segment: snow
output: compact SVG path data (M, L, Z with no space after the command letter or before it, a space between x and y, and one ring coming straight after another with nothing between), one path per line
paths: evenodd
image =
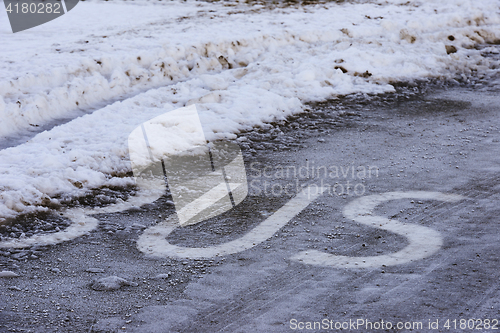
M277 120L302 111L305 102L322 100L352 93L381 93L395 91L391 83L430 78L455 79L487 74L499 67L494 59L483 57L474 45L498 42L500 38L500 7L496 0L376 1L332 3L304 7L268 8L235 3L228 4L171 1L81 2L68 14L49 23L12 35L5 12L0 10L1 61L0 66L0 137L22 136L39 126L63 119L73 120L36 135L23 144L0 151L0 219L45 208L50 202L57 204L61 197L77 197L102 186L126 186L133 183L127 141L129 134L142 123L167 112L193 104L200 110L209 139L234 138L239 131ZM455 45L457 53L447 54L445 45Z

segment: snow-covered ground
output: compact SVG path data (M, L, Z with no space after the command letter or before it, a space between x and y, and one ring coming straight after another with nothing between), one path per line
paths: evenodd
M62 119L75 119L34 136L23 144L0 151L0 220L20 214L42 209L51 202L57 205L59 197L80 196L93 189L105 186L125 186L133 183L126 137L141 123L169 111L195 103L204 114L205 126L210 133L209 139L232 138L240 131L302 111L305 102L323 100L350 93L379 93L395 91L391 83L430 78L452 79L488 75L497 70L499 65L494 58L482 56L486 52L497 52L494 47L478 50L473 46L500 42L500 3L495 0L440 0L430 1L377 0L352 3L330 3L304 7L268 8L257 5L166 1L137 1L81 2L68 14L48 23L13 35L4 11L0 9L0 137L23 136L34 128Z

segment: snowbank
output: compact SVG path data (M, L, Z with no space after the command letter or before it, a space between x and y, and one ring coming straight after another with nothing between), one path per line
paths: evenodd
M124 186L133 182L126 175L131 169L127 151L127 136L141 123L171 110L195 103L203 110L206 129L212 132L211 138L233 137L239 131L302 111L304 102L325 100L341 94L389 92L395 90L390 83L427 78L453 79L458 76L485 75L499 66L492 58L485 58L473 46L483 43L499 43L500 9L497 1L439 0L435 1L372 1L368 3L336 3L300 8L267 9L242 5L229 6L192 2L147 3L83 2L62 18L33 29L13 35L4 26L0 26L3 47L0 51L3 61L0 65L0 136L15 135L58 118L76 117L78 109L98 110L40 134L24 144L0 151L0 218L40 209L40 204L57 203L59 196L79 196L94 188L113 185Z

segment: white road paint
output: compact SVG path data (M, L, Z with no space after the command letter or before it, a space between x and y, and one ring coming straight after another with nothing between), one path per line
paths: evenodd
M277 231L285 225L325 191L326 188L308 187L289 201L282 207L263 222L243 236L235 240L215 246L195 248L185 247L174 245L169 243L166 238L170 233L180 226L178 219L177 214L172 214L162 223L147 229L139 238L137 244L139 250L149 255L156 257L170 257L196 259L210 258L225 255L237 253L251 248L259 244L273 236Z
M390 254L377 256L355 257L335 255L314 250L301 252L290 258L306 264L339 268L371 268L401 264L425 258L437 252L442 247L442 238L438 232L430 228L412 224L405 224L393 219L372 215L373 208L386 201L402 199L437 200L447 202L456 202L465 198L459 195L436 192L412 191L414 192L391 192L358 198L347 205L344 209L344 214L347 218L362 224L402 235L408 239L409 245L400 251ZM245 235L235 240L214 246L196 248L184 247L171 244L166 240L167 236L180 226L177 214L172 214L162 223L149 228L139 237L137 244L139 250L154 257L166 257L200 259L233 254L249 249L268 239L324 192L325 188L308 187L287 203L267 219ZM0 241L0 248L23 248L38 245L52 245L77 238L95 229L100 221L88 215L94 214L119 212L157 200L163 193L158 184L159 180L150 182L135 196L126 201L121 201L110 206L91 209L74 208L64 212L63 216L71 220L72 224L66 229L60 232L23 238Z
M430 228L412 224L408 224L402 223L396 220L372 215L372 211L378 205L389 200L406 199L435 200L447 202L456 202L465 198L461 196L453 194L446 194L438 192L413 191L411 192L390 192L377 195L372 195L359 198L349 203L344 209L344 215L348 218L359 223L376 228L399 234L407 238L410 244L400 251L386 255L362 257L355 257L336 255L322 252L315 250L301 252L291 258L307 264L340 268L371 268L401 264L425 258L437 252L442 247L442 238L438 232Z
M75 239L95 229L98 225L100 221L88 215L103 213L113 213L123 211L135 207L140 207L141 205L153 202L163 195L165 191L165 184L163 179L157 179L153 181L143 180L143 184L141 184L141 190L137 194L126 201L120 200L116 203L108 206L91 209L75 208L64 211L62 216L72 221L72 223L69 227L62 231L47 234L35 235L29 237L4 240L0 242L0 248L24 248L39 245L52 245ZM158 185L161 181L163 184L163 189Z

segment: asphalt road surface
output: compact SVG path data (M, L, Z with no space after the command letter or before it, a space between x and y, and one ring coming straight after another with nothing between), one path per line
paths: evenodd
M244 154L249 190L247 198L232 210L198 224L161 231L164 222L175 210L167 194L154 202L117 212L93 215L99 226L80 237L55 245L1 250L0 269L19 276L0 278L0 332L311 332L334 331L464 332L500 330L499 238L500 192L500 89L494 85L467 86L428 89L426 93L384 95L380 97L341 99L311 106L311 112L263 129L241 134L239 142ZM61 222L61 231L69 222L56 213L42 218Z

